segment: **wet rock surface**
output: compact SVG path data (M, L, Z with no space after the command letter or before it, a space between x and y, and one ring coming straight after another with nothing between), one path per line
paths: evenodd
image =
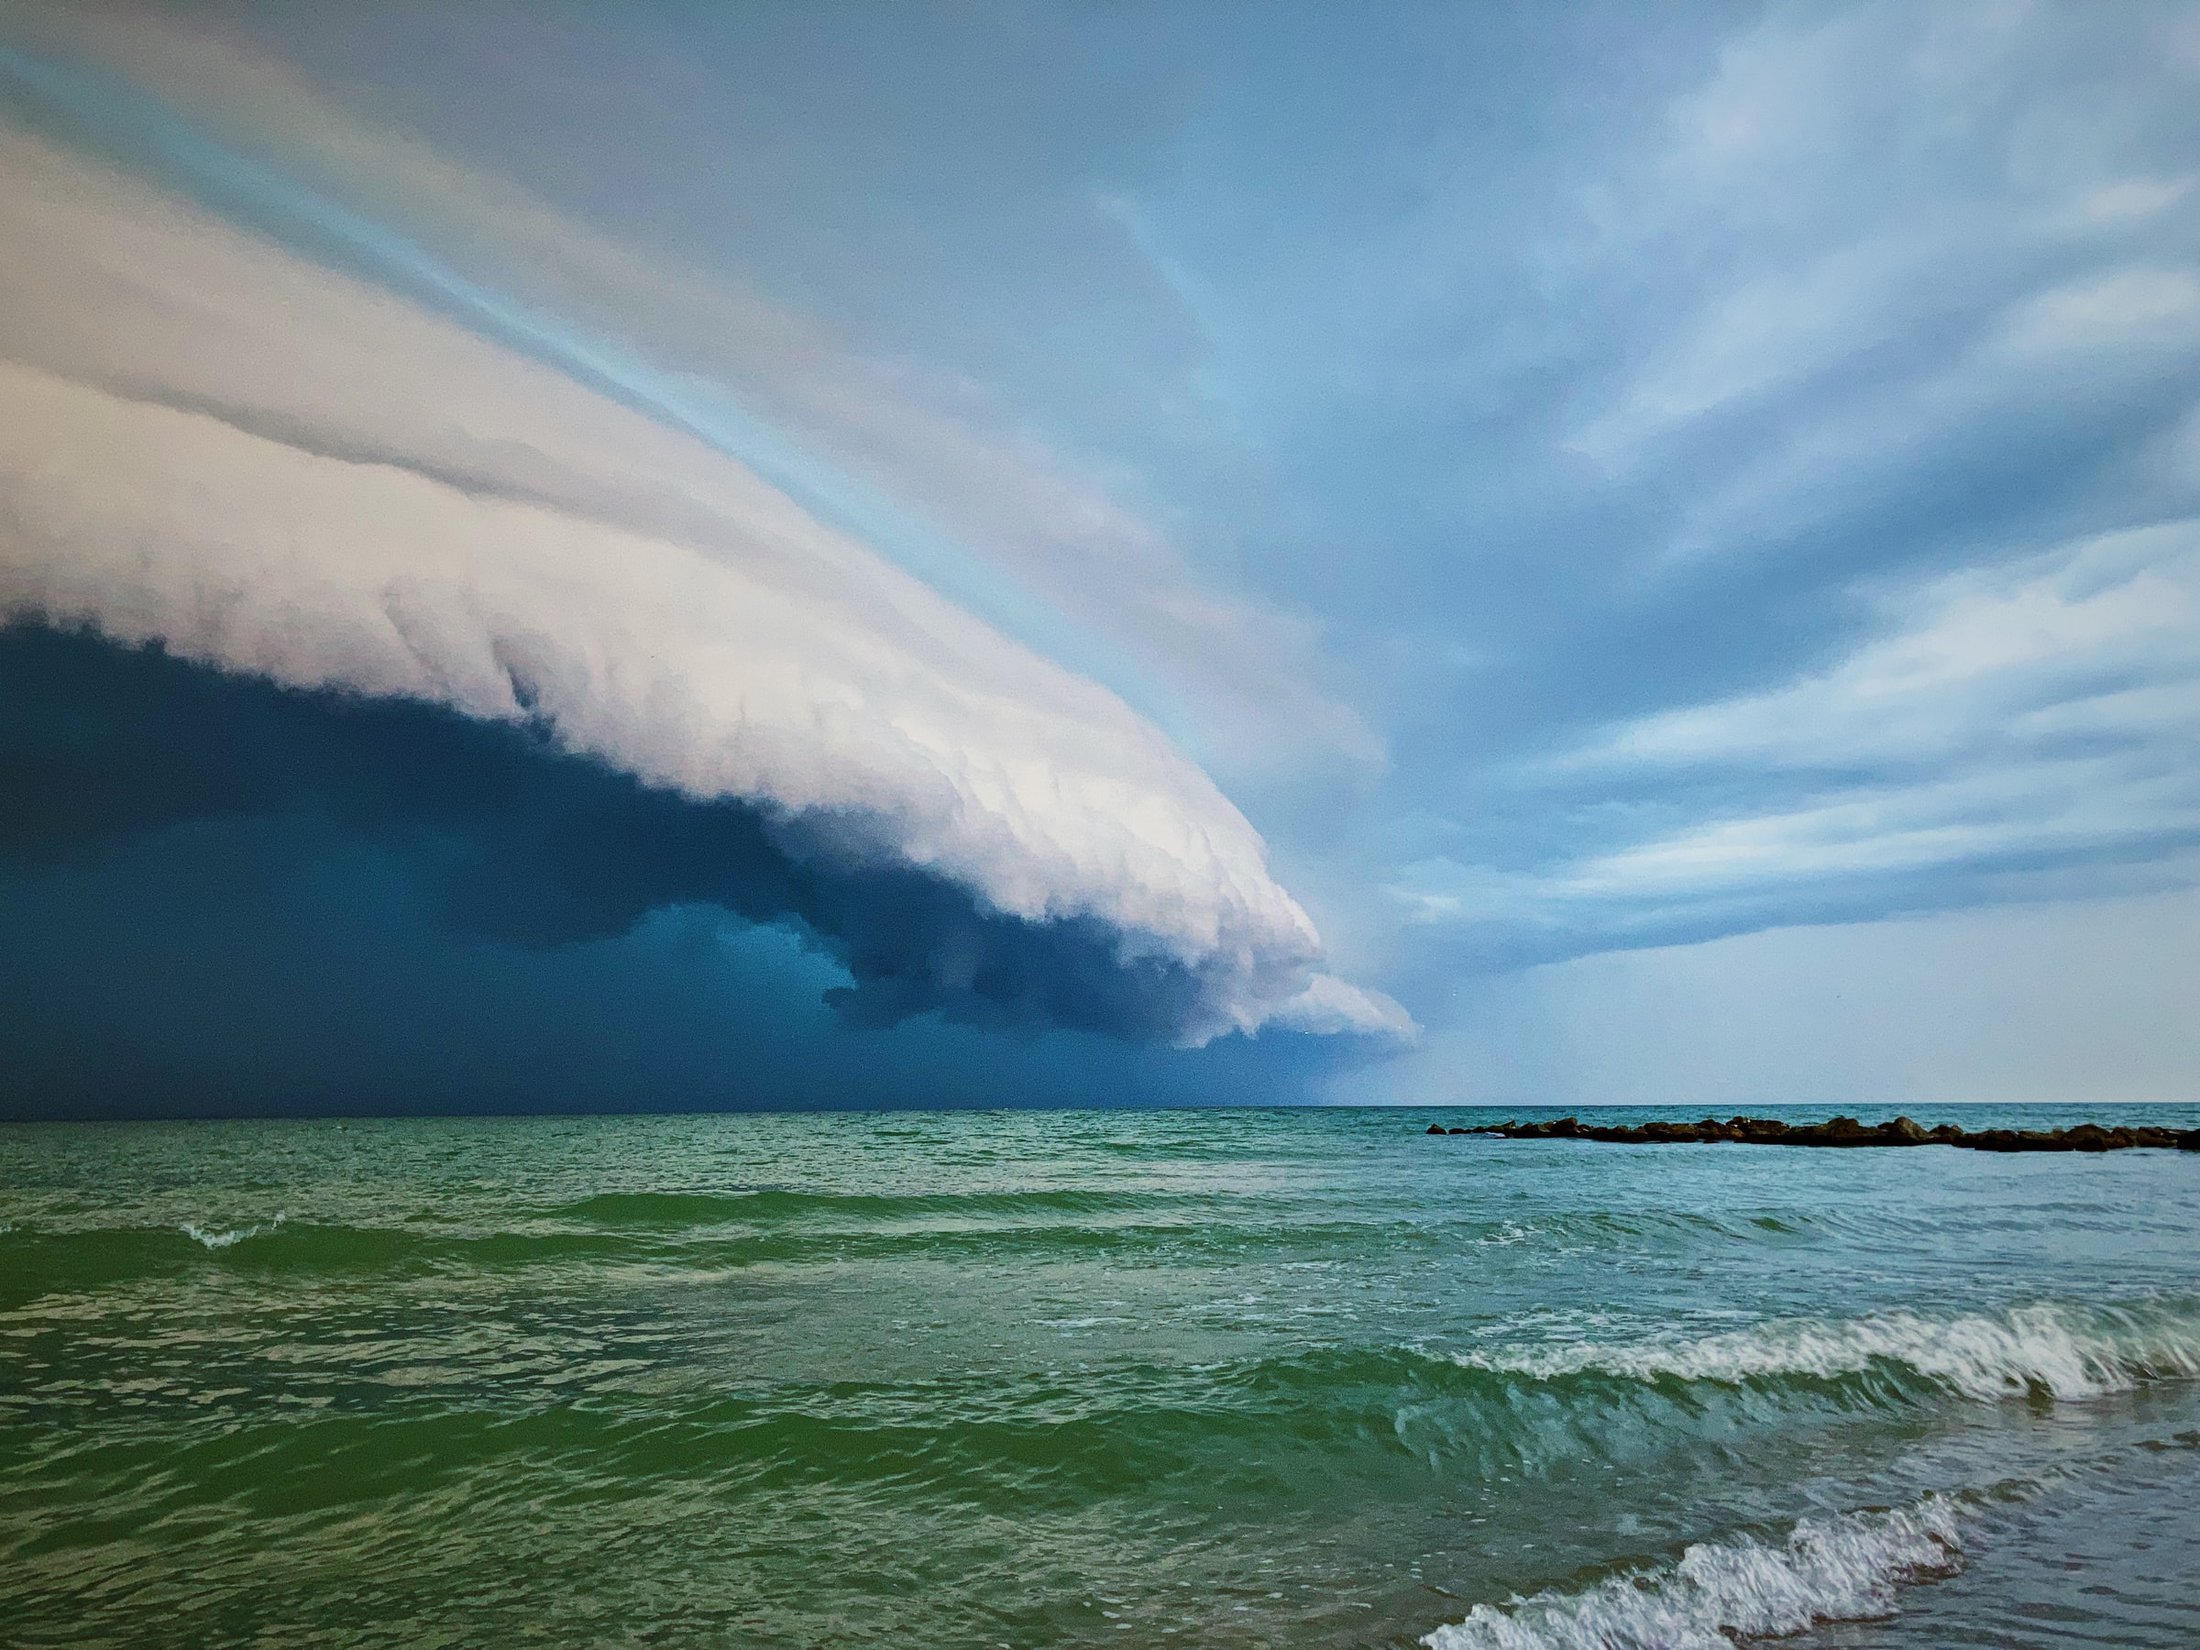
M1571 1140L1631 1144L1728 1143L1832 1148L1942 1145L1993 1152L2095 1152L2140 1148L2200 1151L2200 1129L2182 1130L2146 1125L2105 1127L2092 1122L2055 1130L1986 1129L1973 1132L1948 1123L1928 1129L1905 1115L1873 1126L1844 1115L1816 1124L1792 1124L1775 1119L1736 1116L1723 1120L1708 1116L1694 1123L1658 1121L1626 1125L1595 1125L1571 1116L1549 1121L1449 1127L1431 1123L1428 1135L1488 1135L1517 1140Z

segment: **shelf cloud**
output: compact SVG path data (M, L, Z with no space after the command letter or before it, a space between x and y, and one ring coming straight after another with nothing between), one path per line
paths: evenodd
M44 623L311 696L396 701L525 734L537 756L631 782L622 829L711 840L681 816L700 811L749 858L716 881L688 866L664 888L630 886L613 913L628 920L659 900L712 898L759 920L797 920L850 967L856 1013L889 1020L920 1011L1033 1020L1190 1044L1274 1024L1314 1032L1404 1033L1411 1024L1392 1002L1323 974L1314 925L1270 873L1263 840L1206 775L1121 700L971 617L732 460L517 351L27 132L0 132L0 233L20 251L0 278L0 619ZM604 874L553 854L540 865L547 893ZM593 845L605 853L641 850L615 830Z

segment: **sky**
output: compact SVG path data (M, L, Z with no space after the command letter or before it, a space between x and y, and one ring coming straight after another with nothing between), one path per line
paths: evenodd
M2200 14L2182 3L1247 5L39 5L0 0L0 1000L0 1114L21 1116L793 1106L1361 1102L1533 1104L2193 1099L2200 1071L2200 407Z

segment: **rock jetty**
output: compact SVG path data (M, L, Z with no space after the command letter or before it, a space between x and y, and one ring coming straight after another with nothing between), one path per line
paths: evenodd
M2140 1148L2200 1151L2200 1129L2180 1130L2153 1126L2105 1127L2090 1123L2054 1130L1989 1129L1970 1132L1949 1123L1928 1130L1905 1115L1874 1126L1844 1115L1816 1124L1791 1124L1773 1119L1736 1116L1722 1121L1711 1116L1694 1123L1657 1121L1630 1125L1589 1125L1570 1115L1553 1121L1501 1123L1469 1127L1429 1125L1428 1135L1488 1135L1517 1140L1572 1140L1633 1144L1723 1143L1838 1148L1944 1145L1989 1152L2095 1152Z

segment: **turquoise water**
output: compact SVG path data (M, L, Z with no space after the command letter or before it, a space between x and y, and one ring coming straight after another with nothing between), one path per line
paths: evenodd
M1796 1632L1795 1645L2200 1645L2200 1155L2015 1156L1514 1142L1422 1135L1435 1111L1228 1111L13 1126L0 1129L0 1637L17 1644L896 1646L1711 1646ZM2070 1122L2074 1108L1965 1108L1964 1124ZM2142 1114L2193 1127L2200 1107Z

